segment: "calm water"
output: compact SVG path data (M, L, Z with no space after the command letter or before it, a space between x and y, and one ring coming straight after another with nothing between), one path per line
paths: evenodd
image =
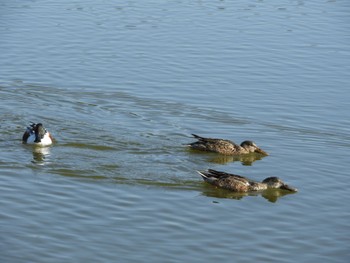
M34 1L1 1L0 6L0 122L2 134L0 144L0 262L347 262L350 255L350 200L349 196L350 106L350 1L167 1ZM276 175L300 190L295 194L274 191L261 194L239 195L216 189L204 183L195 171L208 168L241 174L257 180ZM205 136L226 138L239 142L250 138L272 155L259 160L224 157L213 154L190 152L184 145L192 141L191 132ZM58 141L54 146L42 149L22 145L20 139L29 121L42 121Z

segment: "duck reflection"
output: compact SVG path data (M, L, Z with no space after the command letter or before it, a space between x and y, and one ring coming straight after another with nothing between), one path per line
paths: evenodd
M292 192L284 190L276 189L269 189L262 192L262 197L263 197L270 202L271 202L275 203L279 198L284 196L287 195L291 194L295 194L297 192Z
M208 159L209 162L221 164L225 164L231 162L238 162L238 161L242 163L242 165L249 166L251 166L255 161L260 160L265 157L264 155L252 153L253 154L248 154L239 156L235 156L219 155L214 156Z
M33 158L32 163L38 164L39 165L43 165L47 163L48 162L48 158L50 155L50 147L44 147L34 146L33 149Z
M248 192L244 193L240 192L233 192L228 190L216 188L213 188L206 184L205 184L201 193L205 196L213 198L221 198L219 199L226 198L231 199L240 200L245 197L252 196L260 196L260 195L268 201L273 203L277 202L278 199L282 197L290 194L294 194L294 192L292 192L280 189L270 189L260 192Z
M206 156L208 162L220 164L225 164L231 162L241 162L242 165L247 166L251 166L255 161L263 159L266 155L259 154L257 153L253 153L241 155L225 155L213 153L209 153L203 152L196 150L190 149L190 152L194 154L201 154Z

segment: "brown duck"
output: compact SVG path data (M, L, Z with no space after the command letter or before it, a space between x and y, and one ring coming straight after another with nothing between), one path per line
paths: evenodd
M193 134L191 135L195 138L199 140L188 145L193 149L205 151L214 152L226 155L236 155L247 154L255 152L264 155L268 155L268 153L264 151L260 148L252 141L247 140L238 145L233 142L229 140L210 138L206 138Z
M293 192L297 192L297 189L290 186L286 184L281 180L277 177L269 177L265 179L261 182L256 182L239 175L231 174L210 169L205 171L197 171L202 177L204 181L208 182L208 183L218 187L236 192L241 192L262 191L270 188L275 189L282 189L287 190Z

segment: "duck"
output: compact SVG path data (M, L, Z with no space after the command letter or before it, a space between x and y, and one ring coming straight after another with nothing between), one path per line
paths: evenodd
M246 178L242 176L214 170L213 169L209 169L204 171L197 171L202 177L204 181L217 187L225 189L236 192L242 192L242 193L258 191L263 191L269 189L283 189L287 191L293 192L297 192L297 189L286 184L278 177L269 177L265 179L261 182L257 182Z
M27 144L32 144L40 146L48 146L52 144L53 142L53 138L51 134L44 127L42 123L31 123L27 128L22 137L22 143Z
M189 144L188 146L193 149L197 150L213 152L219 153L225 155L239 155L253 153L258 153L267 157L269 154L256 145L253 141L248 140L244 141L239 145L229 140L220 139L212 138L206 138L193 134L191 135L199 141L197 141Z

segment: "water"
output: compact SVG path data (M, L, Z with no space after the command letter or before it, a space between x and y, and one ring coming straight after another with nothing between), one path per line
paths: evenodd
M3 1L0 5L0 116L2 135L0 139L0 234L0 262L185 262L316 262L346 262L350 255L348 159L350 146L349 123L350 37L349 18L350 4L346 1L288 1L282 2L248 1L178 1L166 2L152 1L101 1ZM278 176L300 191L295 194L273 191L261 194L238 194L216 189L202 182L196 171L209 168L237 173L259 181L269 176ZM259 160L218 156L214 154L191 152L184 145L192 141L191 132L205 136L226 138L239 142L250 138L272 155ZM42 121L56 138L55 146L43 149L25 146L19 141L29 121Z

